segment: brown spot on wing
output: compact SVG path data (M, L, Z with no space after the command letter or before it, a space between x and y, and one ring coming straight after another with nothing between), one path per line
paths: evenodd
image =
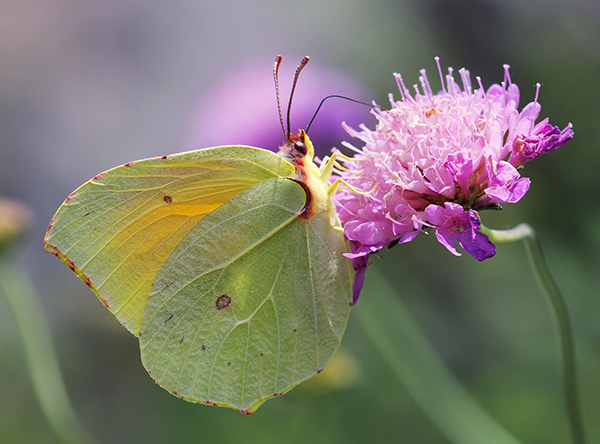
M229 295L225 294L223 294L218 297L216 301L216 308L217 310L221 310L226 308L230 306L232 299Z

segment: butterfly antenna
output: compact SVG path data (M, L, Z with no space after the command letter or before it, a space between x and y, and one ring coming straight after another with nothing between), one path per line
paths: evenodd
M301 61L298 66L295 73L291 91L287 111L287 123L288 133L289 135L290 121L290 114L291 106L295 90L299 75L302 70L310 60L309 56L305 56ZM286 136L286 140L290 140L287 138Z
M278 73L279 68L282 58L280 54L276 58L273 69L273 73L275 85L277 102L278 111L280 122L284 135L285 140L288 140L288 132L285 127L281 109L280 96L279 88Z
M372 103L369 103L344 96L340 95L333 94L327 96L322 99L309 123L306 128L306 134L308 131L325 101L332 98L338 98L350 101L351 102L360 104L381 109L385 109L380 106Z

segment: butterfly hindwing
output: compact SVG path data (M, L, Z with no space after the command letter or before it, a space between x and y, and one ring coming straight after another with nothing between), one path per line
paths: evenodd
M328 213L321 213L310 219L299 218L306 200L305 190L292 180L281 178L265 181L249 189L203 218L187 233L159 270L143 315L140 342L143 363L155 379L168 390L187 400L232 407L250 413L267 399L285 392L322 369L339 344L349 316L351 297L351 273L348 260L343 257L345 247L342 234L331 228Z

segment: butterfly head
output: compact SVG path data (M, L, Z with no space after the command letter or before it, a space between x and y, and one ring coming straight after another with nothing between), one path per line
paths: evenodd
M304 130L300 129L297 135L288 132L285 144L280 149L280 155L294 165L302 164L306 161L312 161L314 154L314 148L310 139Z

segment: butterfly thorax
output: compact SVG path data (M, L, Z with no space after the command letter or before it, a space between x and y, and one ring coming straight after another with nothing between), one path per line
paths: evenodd
M333 207L333 203L328 195L329 179L329 174L323 175L316 164L313 162L314 152L314 147L308 136L304 130L299 130L297 136L289 133L285 144L280 148L279 155L291 163L295 167L296 171L293 180L302 185L307 194L307 205L303 213L303 217L310 218L321 212L330 211Z

